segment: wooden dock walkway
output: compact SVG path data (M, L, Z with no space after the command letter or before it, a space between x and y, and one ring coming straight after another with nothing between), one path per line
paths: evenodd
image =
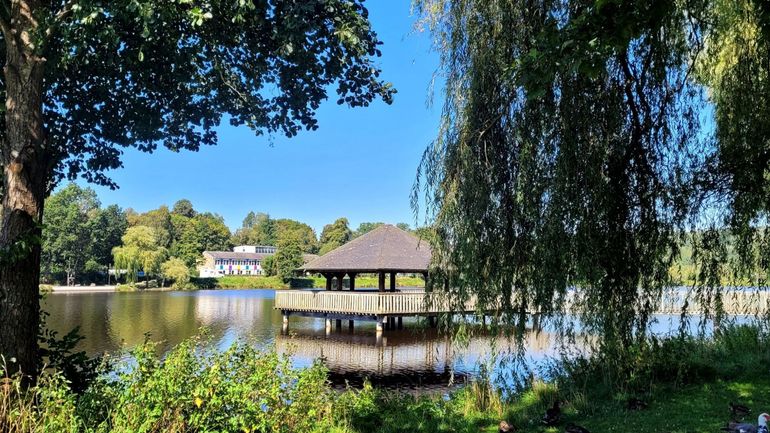
M320 313L336 313L357 316L401 316L432 315L451 312L449 308L436 297L421 291L397 292L370 292L294 290L290 291L276 291L275 308L293 312ZM465 304L465 312L474 312L476 302L470 301Z
M284 323L288 323L288 315L295 314L327 318L327 327L331 327L331 320L336 318L338 328L341 320L356 320L376 321L378 325L377 330L382 332L381 323L389 323L391 327L395 318L414 316L427 316L432 320L434 316L444 313L468 314L476 311L475 299L469 299L461 309L455 308L450 309L445 300L438 295L415 290L398 292L307 290L276 291L275 308L282 311L284 318ZM750 288L725 288L722 292L723 312L728 315L758 315L770 310L770 291ZM666 289L655 314L679 315L686 301L690 313L695 315L704 311L691 293L683 289ZM568 305L566 310L572 310L572 306Z

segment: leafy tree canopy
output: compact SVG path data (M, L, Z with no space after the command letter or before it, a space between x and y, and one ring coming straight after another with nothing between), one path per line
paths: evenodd
M242 227L237 230L233 236L233 243L241 245L275 245L277 240L276 227L275 221L267 214L263 213L255 213L251 210L244 219Z
M370 59L380 55L376 34L370 29L366 10L360 1L252 2L211 1L203 3L194 1L164 2L138 0L106 2L85 0L40 10L39 49L46 60L45 127L56 178L83 175L88 179L102 184L114 185L101 171L121 166L119 148L132 145L143 151L153 151L159 143L174 151L216 143L215 128L227 112L230 125L246 125L257 131L280 132L293 137L301 128L316 129L315 111L328 95L328 88L336 83L337 103L353 106L367 105L377 96L390 103L394 90L378 78L379 71Z
M176 202L173 206L172 210L172 214L174 214L189 218L194 217L197 213L194 208L190 200L185 199L181 199Z
M183 287L190 281L190 271L186 263L183 260L173 257L163 262L160 268L161 274L164 279L170 279L174 281L174 287Z
M476 295L482 308L499 308L508 313L497 316L521 331L526 324L526 312L539 311L561 319L567 301L579 307L586 328L605 338L601 342L622 341L619 347L644 336L663 289L671 283L669 271L686 233L700 232L695 260L702 271L694 298L719 312L721 286L715 286L713 275L723 258L720 235L702 230L711 223L743 221L747 234L766 215L768 118L768 3L754 0L673 2L657 0L631 2L619 0L521 1L473 0L469 1L419 0L416 4L426 26L434 35L446 83L443 120L437 139L426 149L412 199L419 206L424 185L428 187L424 205L434 223L434 281L455 303ZM703 123L715 111L716 133L713 142ZM743 251L759 251L749 238ZM719 204L724 197L733 202L729 209ZM713 221L720 211L725 219Z
M275 219L277 245L280 245L282 241L295 240L299 242L302 252L312 254L318 253L318 243L314 229L305 223L289 219Z
M77 276L85 270L86 263L90 258L90 254L95 245L92 235L93 219L98 218L100 205L95 193L92 189L84 189L73 183L68 185L49 198L46 204L48 208L44 221L46 228L43 233L42 271L46 275L50 275L60 272L66 273L66 281L68 285L74 284Z
M296 236L296 232L287 235L281 239L277 245L278 249L272 257L271 265L274 269L274 274L279 276L286 282L294 275L295 271L303 265L303 240Z
M371 231L383 224L385 224L381 222L361 222L358 227L353 233L353 238L358 237Z
M348 219L344 218L339 218L334 223L324 226L320 239L320 247L319 254L322 255L348 242L352 237L352 233L349 227Z
M167 259L167 249L161 245L154 229L149 226L139 226L129 227L126 232L122 237L123 245L113 248L114 261L116 269L127 271L126 279L132 282L136 281L138 272L142 271L149 275L159 275L162 263Z

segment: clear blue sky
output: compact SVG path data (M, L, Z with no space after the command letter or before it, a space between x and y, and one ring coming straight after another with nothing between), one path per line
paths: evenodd
M291 218L310 224L319 234L322 227L339 217L347 217L354 229L363 221L406 222L414 226L414 216L410 207L409 197L422 151L436 135L442 101L437 99L429 108L428 95L432 78L438 63L438 55L430 50L429 34L413 32L415 19L410 10L410 0L367 1L373 27L383 42L382 57L378 59L385 80L392 82L398 91L391 106L378 102L366 108L350 108L336 104L332 88L332 98L322 105L318 113L319 130L310 132L306 131L291 139L278 135L271 137L257 137L247 127L237 128L224 124L218 130L220 142L218 146L202 148L199 152L174 153L161 148L152 155L126 149L123 157L124 167L109 173L119 186L117 190L94 186L103 205L115 204L142 212L185 198L191 200L197 210L221 214L232 230L239 227L244 216L251 210L265 212L276 218Z

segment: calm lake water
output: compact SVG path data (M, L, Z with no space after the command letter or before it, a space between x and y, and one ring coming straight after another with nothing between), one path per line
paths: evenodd
M322 358L330 371L332 383L342 385L348 382L357 386L367 377L377 385L391 388L413 390L445 389L451 382L462 383L466 377L477 374L479 363L507 350L512 346L498 339L477 336L464 346L453 345L447 337L417 323L415 319L405 318L403 330L386 331L381 341L376 340L374 322L356 322L354 331L349 331L344 321L343 329L326 334L323 319L291 316L288 333L282 332L282 317L274 308L274 290L211 290L190 292L80 293L55 293L48 295L42 306L50 315L47 319L48 327L63 334L78 326L85 339L80 348L91 355L108 353L114 355L143 342L147 334L152 340L161 342L161 350L165 351L206 328L219 348L227 348L239 338L260 346L273 346L280 352L290 354L295 365L300 367L309 365L315 359ZM552 333L544 330L529 335L526 348L528 361L534 364L555 353L556 339ZM659 329L670 329L664 320ZM498 363L493 369L502 369Z

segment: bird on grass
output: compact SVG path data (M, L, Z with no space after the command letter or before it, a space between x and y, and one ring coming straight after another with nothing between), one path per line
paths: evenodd
M515 429L512 425L507 422L503 420L504 421L500 421L498 431L498 433L514 433Z
M584 427L577 425L573 423L568 423L565 429L565 433L590 433L590 431Z
M546 410L542 418L542 423L547 426L554 426L558 424L561 419L561 414L560 401L557 397L554 401L552 406Z
M770 415L763 413L758 418L757 425L749 423L730 421L725 428L724 426L721 430L731 433L768 433L768 423L770 420Z
M751 409L744 405L738 403L730 402L729 407L733 420L742 420L751 413Z
M648 405L646 402L640 399L636 398L631 398L627 400L627 409L631 411L635 411L647 409Z

